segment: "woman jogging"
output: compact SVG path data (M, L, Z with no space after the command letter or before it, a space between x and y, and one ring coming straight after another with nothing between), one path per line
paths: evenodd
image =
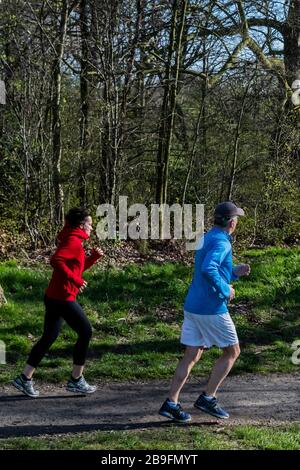
M94 393L97 387L89 385L82 376L88 347L92 334L92 329L89 321L81 306L76 301L76 294L83 291L87 284L82 277L82 273L96 262L104 254L100 248L94 248L90 256L86 257L82 244L84 240L88 239L92 230L92 219L87 210L78 208L72 208L65 217L65 225L57 238L58 247L49 261L54 270L48 287L45 293L44 300L46 310L43 335L31 350L24 371L12 381L14 386L28 396L35 398L39 396L39 392L34 389L32 377L36 368L59 334L63 319L79 335L73 351L73 368L71 377L67 384L67 391L85 393Z

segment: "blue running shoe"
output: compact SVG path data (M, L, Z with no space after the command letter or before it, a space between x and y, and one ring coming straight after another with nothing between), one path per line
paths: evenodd
M190 421L191 421L191 415L183 411L183 410L180 403L179 404L178 402L176 406L171 406L168 399L167 398L159 410L159 414L176 422L181 423L186 423Z
M229 418L229 414L224 410L220 407L218 405L217 400L215 397L209 401L206 397L205 393L202 393L198 398L194 404L194 408L195 407L200 410L213 416L222 419L227 419Z

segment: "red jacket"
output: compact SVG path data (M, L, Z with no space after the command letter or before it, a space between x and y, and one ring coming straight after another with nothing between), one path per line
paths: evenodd
M54 269L51 280L48 287L45 292L48 297L59 300L74 301L79 290L83 284L82 273L96 262L101 257L94 249L89 257L86 257L82 246L82 242L90 237L80 228L76 228L66 225L58 236L58 247L50 260L50 264Z

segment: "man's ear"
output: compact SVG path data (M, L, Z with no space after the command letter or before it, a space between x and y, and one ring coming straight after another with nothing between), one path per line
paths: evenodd
M223 227L230 227L231 229L231 220L229 225L228 226L229 219L228 217L224 217L223 220Z

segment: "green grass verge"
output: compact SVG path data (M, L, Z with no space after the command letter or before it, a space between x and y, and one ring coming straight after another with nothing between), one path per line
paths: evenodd
M86 375L94 378L121 380L163 378L169 378L174 371L178 360L182 353L179 338L182 319L182 306L192 274L192 268L175 263L130 265L125 268L104 270L98 265L85 274L89 287L79 300L92 322L94 333L90 349L90 357ZM251 276L236 283L236 298L231 311L242 344L242 353L231 373L255 372L262 373L299 371L299 367L291 363L291 344L296 339L300 339L300 248L270 248L261 250L247 250L238 261L250 261L252 268ZM44 312L42 300L51 272L41 264L31 268L19 266L16 261L0 263L0 281L9 302L0 308L0 340L5 341L7 352L7 364L0 366L0 382L5 383L22 367L29 351L42 332ZM68 375L72 361L71 354L76 335L65 325L59 337L37 371L36 377L53 382L63 381ZM212 349L204 354L202 359L192 372L196 375L206 375L219 353L218 349Z
M27 437L0 439L0 450L23 450L61 450L65 449L80 450L136 450L140 449L153 450L281 450L300 450L300 425L281 426L276 427L248 426L215 427L209 430L204 426L181 426L171 425L167 427L160 427L149 429L129 431L108 431L102 432L98 431L64 435L48 435L38 438Z

